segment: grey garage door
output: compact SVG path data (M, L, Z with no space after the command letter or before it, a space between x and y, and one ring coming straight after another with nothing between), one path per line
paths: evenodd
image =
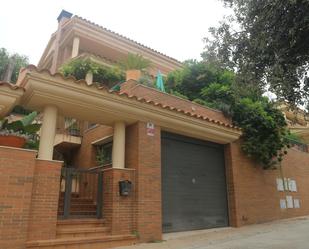
M223 146L218 144L203 141L174 134L170 133L162 132L162 145L161 149L162 165L162 182L163 232L186 231L200 229L228 226L228 216L225 171Z

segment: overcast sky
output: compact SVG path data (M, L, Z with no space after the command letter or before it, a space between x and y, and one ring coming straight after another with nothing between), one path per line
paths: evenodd
M0 46L8 49L11 53L16 52L29 56L31 64L37 64L38 61L51 35L57 28L57 18L62 9L66 10L130 38L181 61L192 58L199 59L204 46L202 40L202 38L208 35L208 28L212 26L217 26L220 20L229 13L220 0L158 0L154 1L138 0L81 1L57 0L48 1L30 0L21 1L15 0L10 0L1 2L0 27Z

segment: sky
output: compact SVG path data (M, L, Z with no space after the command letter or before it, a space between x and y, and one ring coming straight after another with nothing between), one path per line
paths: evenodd
M200 54L203 50L204 46L202 39L209 35L208 28L214 26L218 26L220 20L222 20L223 16L231 13L229 9L224 8L222 1L218 0L144 0L107 0L95 1L89 0L85 1L77 0L55 0L49 1L45 0L10 0L1 2L0 27L0 47L4 47L11 53L19 53L29 57L30 63L37 64L51 35L57 28L57 18L63 8L64 9L76 15L80 16L127 37L181 61L188 59L200 59Z

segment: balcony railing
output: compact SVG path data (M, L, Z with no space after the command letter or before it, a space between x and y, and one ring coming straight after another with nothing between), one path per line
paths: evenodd
M67 117L60 117L59 120L57 127L57 134L62 134L72 136L81 136L84 125L84 122L82 121L77 120L73 118Z

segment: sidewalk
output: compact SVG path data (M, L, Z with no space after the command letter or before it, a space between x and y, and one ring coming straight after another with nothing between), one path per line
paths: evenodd
M138 244L138 245L126 247L120 247L117 249L309 249L309 216L277 221L263 224L253 225L238 228L225 228L204 230L189 232L185 232L166 234L164 236L164 241L155 243Z

